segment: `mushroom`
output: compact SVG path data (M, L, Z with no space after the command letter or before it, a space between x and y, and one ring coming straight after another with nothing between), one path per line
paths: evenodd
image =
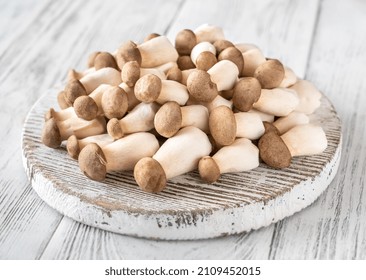
M59 92L57 96L57 102L59 106L62 110L67 108L71 106L71 104L70 104L66 101L64 93L66 93L63 90Z
M119 68L119 69L123 69L124 64L130 61L136 61L140 66L142 61L142 57L140 52L135 43L131 41L126 41L128 42L123 43L119 49L117 51L115 55L116 61Z
M235 85L239 72L239 71L236 65L232 61L228 60L221 60L208 70L207 73L210 74L211 79L217 86L217 90L219 91L232 89Z
M217 151L212 157L208 156L203 157L199 162L198 167L199 173L202 179L208 183L212 183L218 180L221 174L231 172L241 172L250 170L255 168L259 166L259 151L257 147L249 140L245 138L239 138L234 141L230 146L226 146Z
M166 36L158 36L147 41L141 44L137 47L140 52L142 60L141 61L141 67L149 68L150 67L155 67L164 64L168 62L176 62L179 56L177 51Z
M297 77L293 70L290 68L286 66L284 66L285 71L283 80L282 81L279 86L279 87L283 87L286 88L294 85L297 81Z
M230 41L221 39L222 40L219 40L215 41L213 45L215 46L217 54L219 54L225 49L230 47L234 47L234 44L231 42Z
M241 75L247 77L253 77L255 71L258 67L260 65L267 61L261 50L254 45L248 44L238 44L240 45L235 45L242 53L244 61L245 61L243 68L241 72Z
M215 57L216 55L216 48L211 43L207 42L202 42L198 44L192 49L190 56L192 61L194 65L197 65L197 60L199 56L203 53L207 52L211 52Z
M186 55L187 56L180 56L177 61L177 64L180 70L185 71L183 70L193 69L195 68L195 64L192 61L190 56Z
M267 132L261 137L258 144L260 156L265 163L270 166L276 168L285 168L291 165L291 157L302 156L307 156L322 153L327 147L327 138L322 128L312 124L305 124L303 125L299 125L292 128L281 136L278 135L274 132Z
M232 100L235 107L241 111L246 112L252 109L254 103L257 102L260 97L261 93L261 85L257 79L253 77L246 77L241 79L236 83L236 84L233 91L233 98Z
M295 110L306 114L312 114L320 105L321 94L317 88L310 82L306 80L299 80L292 86L289 88L296 91L299 98L299 103Z
M164 104L157 112L154 119L154 126L157 132L161 135L167 138L171 137L177 133L181 127L194 126L200 129L206 133L208 133L208 111L206 107L201 105L192 105L188 106L180 107L178 103L172 101Z
M126 92L127 96L128 109L127 110L128 112L132 110L135 106L137 106L140 102L136 97L134 93L134 89L133 87L129 87L126 83L122 83L118 86L121 88Z
M100 51L95 51L97 52L93 52L89 55L87 63L88 68L94 67L94 62L97 55L100 54Z
M193 69L189 69L185 70L182 71L182 78L181 83L186 86L187 86L187 82L189 75L193 72L197 70L194 67Z
M262 121L258 115L256 114L245 112L236 113L234 114L231 109L225 106L220 106L215 108L210 112L209 119L209 126L210 132L216 143L221 146L226 146L230 145L234 142L236 137L244 137L252 140L257 139L264 133L264 127Z
M197 58L196 61L196 68L202 70L207 71L217 63L217 59L215 55L211 52L207 51L203 51L205 52L200 53Z
M125 135L137 132L142 132L151 130L154 126L154 119L155 115L159 108L159 106L155 103L140 103L129 113L125 117L120 120L114 118L110 120L107 125L107 130L109 135L115 139L121 138Z
M240 50L233 46L226 48L219 53L218 58L219 61L223 60L227 60L231 61L236 64L237 68L238 66L239 75L240 77L243 68L244 66L244 59L242 54L240 51Z
M134 178L141 189L147 192L155 193L160 192L165 188L166 184L169 179L196 169L201 158L210 154L212 147L207 135L199 129L193 126L189 126L181 129L177 134L165 141L158 151L151 157L146 157L137 162L134 169Z
M157 76L162 80L168 79L167 78L165 74L162 70L155 68L140 68L140 78L148 74L153 74Z
M153 69L156 69L164 73L165 74L167 74L169 70L178 66L177 62L175 61L171 61L169 62L168 62L164 64L154 67Z
M79 166L81 171L88 177L93 180L100 181L104 180L107 172L114 171L119 171L132 170L137 162L142 158L152 156L159 148L159 142L153 134L145 132L139 132L127 136L112 143L107 145L102 148L96 143L91 143L85 146L81 151L79 155Z
M309 118L306 114L299 112L293 111L295 112L291 112L288 116L282 117L277 119L273 124L278 130L281 136L283 134L292 128L299 125L304 124L308 124L309 122Z
M76 117L73 117L63 121L58 121L53 118L50 119L45 122L42 132L41 141L47 146L52 148L56 148L60 146L62 141L67 140L71 135L75 135L78 138L84 138L89 136L101 134L105 132L106 125L105 120L102 116L91 121L87 121Z
M222 28L221 28L217 26L207 24L203 24L195 29L194 32L196 35L197 43L203 42L206 41L212 43L213 43L218 40L224 40L225 38Z
M295 90L284 88L275 88L273 89L262 89L260 97L258 101L253 104L253 108L265 113L272 115L279 116L286 116L296 109L299 103L299 99Z
M274 122L274 115L269 114L259 111L255 109L252 109L247 112L252 113L253 113L258 115L262 121L263 122L267 122L271 123Z
M281 83L283 79L285 74L285 70L284 67L280 61L276 59L269 59L257 67L254 73L254 77L258 79L264 89L270 89L278 87Z
M72 106L75 100L79 97L87 94L86 90L82 83L78 80L72 80L67 83L63 92L63 100L68 106ZM60 99L62 99L62 96L60 96Z
M208 112L211 112L214 108L224 105L222 106L226 106L232 110L233 108L233 102L230 100L228 100L219 95L218 95L210 102L199 102L196 100L191 96L190 97L188 100L186 105L201 105L205 106L208 110Z
M154 38L161 36L160 34L156 33L150 33L149 35L144 38L144 42L148 41Z
M186 86L175 81L169 80L160 80L157 76L152 74L148 74L140 78L137 82L134 89L135 94L136 98L142 102L149 103L156 101L157 103L162 104L166 103L168 101L176 101L179 105L183 105L187 102L189 95Z
M45 117L45 121L49 120L49 119L53 118L58 121L63 121L70 118L75 117L76 117L76 114L73 107L69 107L58 112L51 108L46 112Z
M68 72L67 79L69 81L75 80L79 80L83 77L87 75L96 71L97 70L93 67L92 67L82 72L79 72L74 69L70 69Z
M81 96L76 99L74 103L74 108L77 116L86 120L91 120L95 118L100 115L105 115L108 119L115 118L121 118L127 112L128 106L128 100L127 93L121 88L117 86L113 86L105 84L102 84L95 89L89 96Z
M168 71L166 76L167 80L172 80L180 83L182 80L182 71L176 66L172 68Z
M108 67L115 68L113 69L119 70L115 59L113 55L107 52L100 52L95 56L94 60L94 64L95 70L97 70Z
M121 71L121 77L122 81L128 85L129 87L133 87L137 81L140 77L140 67L137 61L130 61L125 63Z
M192 30L188 29L183 29L176 35L175 42L175 47L179 54L180 55L190 55L191 52L193 48L197 43L196 36L194 32Z
M107 84L115 86L119 85L122 82L121 77L121 73L117 70L113 68L109 67L105 68L103 68L89 74L80 79L80 82L84 87L87 93L88 94L92 92L94 90L101 84Z
M187 79L187 87L189 94L194 97L193 98L199 102L210 102L218 95L218 91L217 86L211 79L210 74L203 70L194 70L189 75ZM234 64L235 68L237 67Z
M106 134L101 134L99 135L95 135L80 139L78 139L75 135L71 135L67 140L66 148L69 155L71 157L75 159L78 159L79 154L82 149L87 145L91 143L95 143L102 148L107 145L113 142L114 140L110 135Z

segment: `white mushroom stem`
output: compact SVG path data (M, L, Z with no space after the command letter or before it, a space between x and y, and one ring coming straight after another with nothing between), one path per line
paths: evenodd
M262 112L273 115L278 116L286 116L296 109L299 103L299 99L297 95L295 90L284 88L276 88L272 89L262 89L260 97L258 101L253 104L253 108Z
M249 110L248 113L250 113L257 114L261 119L263 123L265 121L270 123L274 122L274 115L269 114L253 109Z
M213 101L205 103L200 103L203 105L207 108L209 112L215 108L219 106L226 106L230 108L231 110L233 107L233 102L230 100L228 100L219 95L217 95L214 99Z
M142 58L141 67L146 68L154 67L170 62L176 62L179 56L175 48L166 36L159 36L140 44L137 48L139 49Z
M195 29L194 32L196 36L198 44L200 42L208 41L207 42L213 43L218 40L224 40L225 38L222 28L217 26L207 24L203 24Z
M245 43L237 43L239 44L235 44L235 47L240 51L243 53L252 49L259 49L258 46L254 45L255 44Z
M134 166L141 158L146 157L150 157L159 149L159 145L158 141L154 135L150 133L144 132L139 132L127 136L112 143L102 148L102 150L106 159L106 167L107 171L114 171L133 170Z
M187 86L187 81L188 77L192 72L196 70L197 69L193 68L191 69L183 70L182 73L182 79L181 83L186 86Z
M238 68L232 61L226 60L221 60L212 67L206 72L210 74L211 81L215 83L217 86L217 90L219 91L232 89L235 85L239 73Z
M206 107L201 105L192 105L188 106L185 106L181 107L182 120L182 124L181 127L194 126L202 130L203 132L207 133L209 132L208 119L209 115L208 111Z
M165 172L166 178L169 179L177 176L197 169L198 162L202 157L210 154L212 147L207 135L199 129L191 126L183 128L174 136L168 139L160 148L152 158L158 161Z
M107 84L101 84L94 90L89 94L89 98L90 97L94 100L98 107L98 114L96 115L100 115L103 114L102 104L102 97L105 91L108 89L112 88L112 86Z
M192 62L196 65L196 62L199 55L204 52L210 52L215 55L216 55L216 49L214 45L208 42L200 42L202 43L198 43L195 47L194 46L191 52L191 58Z
M298 105L295 109L296 111L305 113L306 114L311 114L320 106L320 102L321 94L317 88L310 82L306 80L298 80L294 85L289 88L292 89L296 91L300 101Z
M295 84L297 81L297 77L293 70L290 68L286 66L284 66L285 72L284 77L280 85L278 86L281 87L286 88L291 86Z
M127 94L128 104L128 111L130 111L140 103L140 102L136 97L134 93L134 88L130 87L125 83L124 82L120 84L119 83L119 87L123 89Z
M165 74L163 75L167 74L167 73L171 68L178 67L177 63L174 61L170 61L172 62L168 62L164 64L158 66L152 69L155 69L163 73ZM166 78L167 77L163 78L166 79ZM151 73L154 74L156 73Z
M46 115L46 119L53 118L58 121L63 121L73 117L77 117L73 107L69 107L60 111L56 111L52 108L48 111Z
M121 77L121 73L117 70L113 68L107 67L98 70L94 72L88 74L82 78L80 80L86 91L88 95L89 94L96 89L99 85L103 84L107 84L115 86L117 86L122 82Z
M131 133L148 131L154 128L154 119L155 115L160 106L155 103L140 103L130 112L123 118L119 120L115 119L109 120L107 128L109 133L113 138L118 139L122 137L126 134L131 134Z
M78 138L84 138L89 136L101 134L105 132L105 121L103 117L99 117L90 121L88 121L75 117L57 123L57 126L60 132L61 137L62 141L68 139L71 135L75 135Z
M245 112L239 112L241 113L236 113L234 114L236 122L237 131L236 133L236 137L243 137L252 140L258 139L264 134L265 130L263 123L261 119L258 114Z
M86 69L87 70L81 72L77 71L74 69L70 69L68 73L68 81L74 80L75 79L79 80L85 76L96 71L94 67L93 67Z
M162 87L159 95L156 101L157 103L162 104L163 104L169 101L173 101L177 102L181 106L185 105L189 97L189 93L188 92L187 87L175 81L171 80L162 80Z
M80 150L81 150L87 145L91 143L95 143L102 148L107 145L108 145L115 141L114 140L110 135L106 134L101 134L97 135L93 135L85 138L79 139L77 139L77 143Z
M233 144L226 146L222 148L214 155L212 157L219 168L221 174L231 172L238 172L247 171L255 168L259 166L259 151L257 147L249 140L245 138L240 138L235 140Z
M144 76L148 74L153 74L157 76L162 80L164 80L166 79L166 75L165 75L164 71L163 71L158 68L140 68L140 77Z
M293 111L295 112L291 112L288 116L277 119L273 124L278 130L279 131L281 135L285 133L292 128L296 126L309 123L309 118L306 114L299 112Z
M299 156L306 156L318 154L323 152L327 147L327 139L322 127L311 124L305 124L294 127L281 136L282 139L288 148L290 152L292 157Z
M243 54L244 64L242 72L243 77L244 76L253 77L254 73L258 66L265 62L266 60L265 56L263 54L260 49L256 48L251 48L241 54Z

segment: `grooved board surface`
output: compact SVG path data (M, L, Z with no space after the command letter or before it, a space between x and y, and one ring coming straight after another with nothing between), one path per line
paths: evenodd
M364 51L366 16L366 2L357 0L263 0L232 0L120 1L116 0L104 1L52 1L48 0L10 1L0 0L0 125L0 259L366 259L366 197L364 176L366 168L365 122L366 86L364 75L366 56ZM267 56L279 58L300 76L310 80L330 99L337 111L342 123L342 155L338 173L326 191L313 204L297 214L258 230L219 238L193 241L161 241L125 236L85 225L68 218L47 205L32 188L22 166L22 153L20 141L26 116L35 102L49 89L64 82L68 68L84 69L88 53L97 50L113 51L125 39L140 41L150 32L166 33L171 39L182 28L194 28L206 21L223 27L228 38L236 42L252 42L262 48Z

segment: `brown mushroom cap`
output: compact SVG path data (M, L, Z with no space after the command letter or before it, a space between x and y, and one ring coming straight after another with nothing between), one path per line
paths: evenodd
M234 87L233 89L227 90L225 90L221 91L220 95L224 98L228 100L231 100L233 97L234 91Z
M151 103L155 101L159 96L162 87L162 83L160 78L157 76L153 74L147 74L139 79L136 83L135 85L134 92L136 97L139 101L147 103Z
M97 70L108 67L113 68L117 70L119 70L115 59L114 56L107 52L100 52L95 58L94 62L94 66L96 70Z
M89 55L87 63L88 68L94 67L94 62L97 55L100 54L100 51L95 51L97 52L93 52Z
M124 65L121 72L122 81L126 83L128 86L132 88L140 77L140 65L135 61L130 61L125 64Z
M52 119L47 120L44 125L43 128L41 138L42 143L51 148L56 148L60 146L62 141L62 140L59 128L58 128L56 120L54 118L50 118Z
M78 158L80 170L88 177L93 180L99 181L103 181L105 179L107 171L106 164L107 164L105 156L102 150L98 145L94 143L90 143L83 148L80 153Z
M210 132L215 141L218 145L225 146L232 144L235 140L237 131L236 120L233 111L226 106L222 105L215 108L210 112L209 119L209 126Z
M151 33L144 38L144 42L148 41L154 38L161 36L160 34L156 33Z
M141 54L135 43L131 41L127 41L117 50L116 59L117 64L120 69L122 69L125 63L131 61L136 61L140 66L142 59Z
M102 108L105 116L109 119L115 118L119 119L123 117L126 113L128 108L128 99L127 94L123 89L118 86L115 86L108 89L103 93L101 101Z
M274 132L268 132L263 135L260 139L258 143L259 153L262 160L268 165L274 168L285 168L291 165L291 154L288 148L284 142L281 137Z
M281 83L283 79L285 74L285 70L284 67L280 61L276 59L271 59L259 65L256 69L254 73L254 77L258 79L263 89L271 89L279 86Z
M280 133L276 126L275 127L272 123L265 121L263 121L263 125L265 129L265 133L272 132L277 133L275 134L280 135Z
M218 60L220 61L223 60L229 60L236 64L238 68L239 72L239 76L241 76L241 73L244 66L244 61L243 56L239 49L235 48L237 47L231 46L233 47L224 48L226 49L222 50L218 56Z
M189 92L197 101L202 102L211 102L218 94L218 92L216 84L212 82L210 76L206 71L200 70L195 70L188 76L187 83L187 88Z
M179 56L178 61L177 59L177 64L180 70L185 70L192 69L196 67L191 59L192 58L188 55L184 55L186 56Z
M77 160L80 152L80 149L77 137L75 135L71 135L67 140L67 143L66 148L68 153L70 157Z
M190 55L191 52L193 48L197 43L196 35L193 31L188 29L184 29L179 32L176 36L175 43L175 47L177 51L180 55Z
M138 161L134 168L134 177L137 183L142 190L148 192L152 193L156 193L160 192L165 188L167 180L165 172L159 162L152 158L146 157Z
M52 118L54 118L55 112L56 111L52 108L48 108L50 109L45 113L44 120L46 121Z
M198 170L200 175L203 180L209 183L212 183L216 181L220 178L220 170L217 164L213 158L209 156L204 156L206 157L201 158L198 164Z
M58 104L61 109L65 109L69 107L70 107L70 106L65 99L64 91L60 91L57 96L57 100Z
M261 94L261 85L257 79L252 77L246 77L241 79L237 82L237 83L234 88L233 96L232 100L235 107L239 110L243 112L246 112L252 109L254 103L257 102Z
M82 83L78 80L73 80L69 82L68 82L64 90L64 98L67 104L68 104L71 106L72 106L75 100L79 97L87 94L86 90Z
M227 40L219 40L215 41L213 45L215 46L217 54L219 54L225 49L230 47L234 47L234 44L231 42Z
M124 135L124 133L118 119L117 118L113 118L109 120L107 124L107 131L110 136L114 139L119 139L123 137Z
M172 80L181 83L182 79L182 72L177 66L173 66L175 67L170 68L167 73L166 76L168 80Z
M97 117L99 109L98 106L94 100L89 96L79 96L75 101L73 106L75 112L78 117L89 121L94 119Z
M154 119L154 126L157 132L162 136L167 138L171 137L176 134L181 127L182 123L182 116L181 109L178 103L173 101L171 101L164 104L157 112Z
M205 52L200 53L197 58L196 61L196 65L197 69L203 70L206 71L210 69L211 67L217 63L217 59L215 55L211 52L207 51L203 51Z

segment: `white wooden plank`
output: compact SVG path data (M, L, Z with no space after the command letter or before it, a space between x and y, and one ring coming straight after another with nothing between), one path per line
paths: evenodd
M207 22L223 26L228 38L235 40L257 43L268 55L279 57L297 71L298 75L302 76L305 72L308 53L317 12L318 1L260 1L186 1L168 33L170 38L174 38L174 34L182 28L194 28L203 23ZM42 257L47 259L110 258L122 259L127 258L155 259L168 258L191 258L198 259L202 258L245 259L265 259L269 257L274 226L272 226L245 234L210 240L185 242L173 242L155 241L128 237L93 229L64 218ZM101 240L103 245L97 248L92 246ZM74 239L77 239L79 246L72 245ZM274 36L281 31L281 39ZM222 12L224 6L226 12ZM112 248L117 248L115 252ZM301 32L297 31L301 28Z
M365 140L366 134L365 121L366 97L364 93L366 89L365 76L366 54L364 50L366 35L364 28L366 24L366 1L332 1L324 0L322 6L319 21L309 63L309 68L306 76L331 98L343 122L344 150L338 175L323 196L316 202L314 206L283 222L278 224L271 258L282 259L292 258L297 259L366 259L366 195L365 191L366 157L366 149Z
M53 1L47 6L34 6L34 11L19 18L30 25L13 35L11 30L0 29L0 34L6 34L6 41L11 42L11 48L7 48L0 58L0 124L2 128L0 132L1 143L0 148L1 157L0 166L1 175L0 210L0 258L38 258L61 220L62 216L42 202L30 187L21 164L20 139L23 123L27 113L37 98L49 88L64 81L68 69L75 66L84 67L89 45L95 46L99 44L107 50L114 50L124 38L140 40L145 33L149 33L151 28L165 30L167 21L179 4L179 1L157 1L153 3L146 1L137 2L133 1L109 1L105 2L95 1ZM17 4L8 10L16 9Z

